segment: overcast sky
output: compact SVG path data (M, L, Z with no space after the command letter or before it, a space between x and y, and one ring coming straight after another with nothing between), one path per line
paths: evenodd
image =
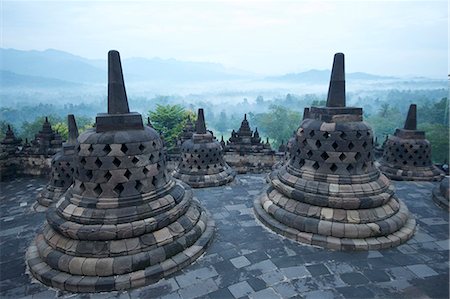
M34 49L41 50L52 48L65 51L88 58L106 58L108 49L118 49L123 57L172 58L183 60L217 62L227 67L236 68L262 74L278 74L316 69L329 69L335 52L345 52L347 72L362 71L370 73L401 76L406 75L420 75L447 79L448 67L448 5L446 0L436 1L226 1L48 1L8 1L2 0L2 47L26 50Z

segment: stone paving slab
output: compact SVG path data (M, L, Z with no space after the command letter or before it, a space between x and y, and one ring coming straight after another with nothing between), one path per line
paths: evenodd
M326 250L293 242L269 231L255 220L252 210L253 200L266 189L265 175L238 175L238 183L228 186L194 190L194 194L209 211L216 222L217 230L214 240L204 255L193 264L155 284L125 292L115 292L95 294L73 294L47 288L30 277L26 272L24 253L32 239L41 228L45 218L44 213L35 212L32 208L37 194L48 181L44 178L20 178L0 184L0 298L207 298L406 298L449 298L449 214L435 205L431 198L431 191L437 183L427 182L394 182L398 195L406 204L418 223L416 235L405 244L393 249L364 252L343 252Z

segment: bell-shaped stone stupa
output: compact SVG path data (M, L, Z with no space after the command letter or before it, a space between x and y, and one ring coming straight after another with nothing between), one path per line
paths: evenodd
M181 160L173 175L177 178L188 184L192 187L197 188L217 186L224 185L234 180L235 173L225 161L223 156L224 152L220 142L214 139L212 134L206 128L203 109L199 109L196 125L196 130L191 139L183 142L181 149Z
M389 178L395 180L439 181L444 177L444 173L433 164L431 158L431 147L430 142L426 139L424 131L417 130L417 109L415 104L410 105L406 121L403 129L396 129L395 133L387 139L384 149L383 156L380 162L380 170Z
M39 194L37 197L37 201L41 206L48 207L52 202L57 201L70 186L73 182L73 175L75 168L75 163L74 159L75 155L75 146L77 142L78 130L74 115L70 114L68 117L68 129L69 133L67 142L63 143L63 148L53 156L51 163L51 177L49 182Z
M362 108L345 107L345 90L344 55L340 53L335 55L326 107L311 107L308 118L303 120L296 134L296 148L287 164L269 175L270 188L254 203L255 213L262 223L278 233L300 242L338 250L373 250L396 246L406 241L413 235L415 228L415 221L411 216L405 204L395 196L394 189L389 180L373 166L373 134L371 129L362 119Z
M26 254L27 263L33 276L46 285L73 292L95 292L121 290L150 284L188 265L201 255L210 241L214 230L214 224L197 202L193 200L191 188L174 180L167 174L165 157L162 153L162 142L157 132L148 126L144 126L141 114L129 111L118 51L110 51L108 58L108 113L97 114L95 128L86 131L80 135L75 149L76 165L73 184L56 204L47 209L47 221L43 230L32 243Z

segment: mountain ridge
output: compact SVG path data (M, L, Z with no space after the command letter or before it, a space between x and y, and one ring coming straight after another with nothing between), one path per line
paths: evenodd
M152 58L132 57L122 59L123 69L127 82L133 83L148 82L183 83L221 81L246 79L265 82L308 83L327 84L330 77L330 70L320 70L314 69L303 72L290 73L276 76L267 76L257 75L246 71L228 68L219 63L207 62L182 61L173 58L165 59L157 57ZM15 78L20 81L20 76L28 76L34 78L21 78L26 82L35 82L39 81L52 86L57 82L48 80L59 80L65 84L105 84L107 80L107 61L100 59L89 59L63 51L55 49L47 49L42 51L34 50L23 50L0 48L0 70L10 72L3 75L8 78L2 82L14 86L21 86L20 82L13 82ZM399 80L406 79L391 76L377 75L361 72L346 73L346 79L355 80L377 81L384 80ZM417 77L421 80L433 80L429 78ZM13 77L12 73L18 75Z

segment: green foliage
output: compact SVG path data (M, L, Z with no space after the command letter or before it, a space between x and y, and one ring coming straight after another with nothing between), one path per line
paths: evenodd
M386 135L392 135L396 128L400 128L403 127L405 116L400 113L397 109L392 107L387 103L383 103L380 108L377 114L366 117L365 121L370 124L375 136L378 138L378 142L381 143L384 139Z
M261 132L268 137L273 141L272 148L277 148L283 140L285 144L292 136L294 131L299 127L301 116L299 112L290 110L284 107L275 105L271 105L268 113L260 113L254 115L254 120L252 120Z
M311 106L314 107L319 107L326 106L326 100L318 100L316 99L312 101Z
M443 124L448 126L449 122L449 102L447 98L442 98L440 101L435 103L434 105L428 102L423 104L418 107L418 121L423 123L438 124Z
M446 159L448 162L449 156L449 129L448 125L438 124L434 124L427 123L419 125L419 129L425 131L426 135L426 138L430 141L432 150L432 158L433 162L438 163L443 163Z
M67 123L63 122L59 122L53 125L52 126L53 130L54 130L60 134L63 140L67 140L68 138L68 127Z
M157 105L155 111L149 111L149 116L154 128L163 135L169 149L173 148L176 145L176 141L180 134L187 120L189 115L192 115L192 112L184 110L184 108L180 105ZM192 116L190 120L194 121Z

